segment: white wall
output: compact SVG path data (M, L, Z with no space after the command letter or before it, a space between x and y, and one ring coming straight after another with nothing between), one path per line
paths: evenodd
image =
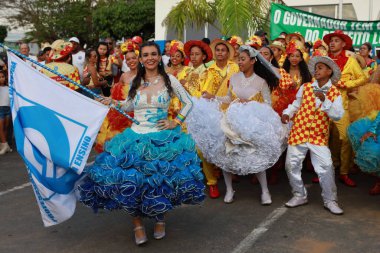
M380 14L380 0L343 0L343 4L352 4L355 10L358 20L364 20L362 21L373 20L377 20L380 18L379 14ZM309 1L301 0L283 0L286 5L291 6L305 6L326 5L339 4L339 0L307 0ZM344 20L344 15L343 18Z
M166 27L162 26L162 23L165 18L168 14L172 8L174 6L180 1L178 0L156 0L155 3L155 40L165 40L166 38Z

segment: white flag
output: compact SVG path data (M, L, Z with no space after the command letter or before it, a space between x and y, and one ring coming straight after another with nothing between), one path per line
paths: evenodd
M70 218L74 214L76 203L76 197L74 191L79 180L100 127L108 111L107 107L72 90L58 83L34 69L12 53L8 52L9 70L9 82L12 113L17 149L25 162L40 209L44 225L49 226L57 224Z

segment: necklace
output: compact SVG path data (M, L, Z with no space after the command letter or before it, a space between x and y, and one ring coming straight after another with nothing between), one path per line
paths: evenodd
M145 88L149 87L151 85L155 85L160 81L161 77L162 76L158 75L153 82L145 81L142 80L141 82L144 87Z

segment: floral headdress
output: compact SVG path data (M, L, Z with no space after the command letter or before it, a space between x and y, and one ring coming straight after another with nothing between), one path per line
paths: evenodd
M182 52L183 56L185 56L184 48L184 44L180 41L176 40L172 40L170 44L169 54L172 55L176 53L178 51Z
M53 61L58 61L65 57L71 53L73 49L73 46L71 42L66 42L63 40L57 40L53 42L51 46L52 50L51 50L49 55L49 59Z
M120 47L123 54L126 54L128 52L134 52L138 57L139 55L139 46L131 40L129 39L125 41Z
M233 46L237 45L236 44L240 46L244 45L243 44L243 41L241 37L237 36L233 35L235 36L232 36L228 42Z
M314 43L313 49L315 50L317 49L321 46L323 46L325 49L326 50L330 49L329 48L327 44L322 40L321 39L317 39Z
M296 52L296 50L300 50L302 54L304 51L304 47L302 43L302 42L294 40L293 40L289 42L286 48L286 54L288 55L292 54Z
M259 49L260 49L262 45L262 41L261 38L255 35L251 36L245 43L245 44L250 46L258 50Z

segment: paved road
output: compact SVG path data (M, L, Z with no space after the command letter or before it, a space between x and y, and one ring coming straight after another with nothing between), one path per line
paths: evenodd
M380 253L380 196L373 197L366 194L374 179L362 174L353 175L360 185L356 188L348 188L338 183L338 193L341 204L345 211L344 216L334 216L323 209L319 185L309 185L309 205L289 210L282 205L290 198L290 190L285 174L281 174L281 183L270 187L273 199L273 205L264 207L259 204L259 185L250 185L249 178L242 178L240 183L235 183L236 201L228 205L223 203L222 198L215 200L207 199L201 206L185 206L172 211L167 218L167 237L159 242L152 238L153 221L145 221L150 242L141 247L134 246L132 227L130 217L121 211L92 213L92 211L79 203L75 214L68 222L49 228L44 228L31 186L9 192L5 191L28 182L25 167L16 152L0 157L0 252L32 252L67 253L78 252L82 253L115 252L211 252L310 253ZM311 174L305 171L305 182L310 182ZM222 180L219 187L224 191L224 186Z

